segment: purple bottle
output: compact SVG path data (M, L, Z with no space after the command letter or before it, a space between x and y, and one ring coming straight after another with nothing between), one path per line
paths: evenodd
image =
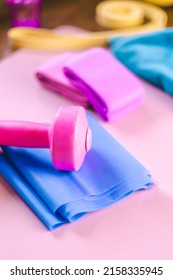
M40 27L41 25L41 18L40 20L41 8L42 0L6 0L7 4L8 2L9 15L10 13L11 26L14 27L24 26L29 27Z

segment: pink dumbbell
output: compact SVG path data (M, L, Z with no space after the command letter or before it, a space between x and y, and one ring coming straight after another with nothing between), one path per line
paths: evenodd
M91 146L92 136L91 130L88 126L85 109L79 106L64 106L59 109L53 122L51 125L31 122L19 121L0 121L0 145L9 146L21 147L36 148L50 148L50 152L52 157L52 161L55 168L68 171L73 170L79 170L84 160L86 153L90 150Z

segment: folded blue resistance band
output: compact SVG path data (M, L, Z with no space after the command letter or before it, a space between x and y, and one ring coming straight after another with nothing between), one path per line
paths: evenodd
M8 147L2 147L4 153L0 155L1 173L50 230L52 230L66 223L75 221L87 213L93 211L103 208L127 196L133 192L140 189L146 189L150 188L153 182L150 173L125 149L90 115L88 115L88 121L93 133L93 142L91 150L87 155L84 163L81 169L77 172L72 172L58 171L53 167L48 149L31 149Z
M173 28L168 28L156 32L142 35L138 36L117 38L112 38L110 41L110 47L113 54L124 64L131 70L136 74L154 85L159 87L168 93L173 96L173 54L172 50L173 42Z

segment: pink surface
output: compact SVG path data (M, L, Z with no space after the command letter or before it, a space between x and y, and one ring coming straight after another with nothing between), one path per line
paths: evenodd
M73 224L66 225L52 232L48 230L6 182L1 177L0 184L0 259L173 259L173 225L172 221L173 205L173 155L172 151L173 137L173 99L150 85L144 84L146 91L144 104L118 121L110 123L102 123L107 130L111 133L146 167L150 170L157 186L147 191L140 191L125 199L103 210L89 214ZM2 61L0 65L0 93L1 97L0 108L0 119L6 119L51 122L58 108L64 104L70 104L70 102L55 94L41 88L33 74L36 67L54 55L47 54L31 51L23 50L12 55Z

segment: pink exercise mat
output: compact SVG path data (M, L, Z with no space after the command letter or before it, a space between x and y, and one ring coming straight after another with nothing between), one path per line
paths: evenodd
M143 105L116 122L108 123L101 122L105 128L147 168L151 171L156 186L147 192L140 191L120 202L96 213L89 214L78 222L63 227L53 232L48 232L39 220L34 218L34 214L2 178L0 180L0 218L1 222L0 239L0 259L105 259L173 259L173 225L172 221L173 205L173 174L172 170L173 162L172 144L173 140L173 99L151 85L143 83L147 92ZM73 103L51 92L41 88L34 76L34 72L37 66L47 61L56 54L25 50L21 50L0 61L0 93L1 97L0 108L0 119L9 119L48 122L52 120L60 105Z

